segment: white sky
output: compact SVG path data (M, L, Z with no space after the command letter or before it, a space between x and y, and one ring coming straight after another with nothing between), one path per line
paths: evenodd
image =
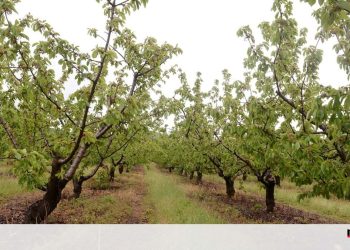
M133 13L128 19L127 26L133 30L140 41L149 36L156 37L160 43L166 41L172 44L178 44L184 53L171 62L180 66L186 72L190 79L194 79L195 73L201 70L205 89L210 88L215 79L221 79L221 70L228 69L232 74L234 80L242 80L243 70L243 60L246 53L247 43L236 36L236 32L241 26L248 25L255 29L261 21L270 20L275 16L270 10L272 5L272 0L246 0L242 1L226 0L149 0L147 7ZM94 0L23 0L17 7L21 15L30 12L36 17L47 20L64 38L78 45L87 52L94 48L96 42L87 35L87 29L94 27L104 31L105 20L102 10ZM335 53L332 49L332 44L328 43L319 47L324 49L324 58L320 72L321 83L326 85L338 86L347 84L346 76L344 72L340 70L336 62ZM300 27L307 27L309 31L309 37L313 40L317 25L311 14L312 9L308 4L295 0L295 15ZM162 88L167 95L171 95L172 91L179 86L175 81L171 81Z

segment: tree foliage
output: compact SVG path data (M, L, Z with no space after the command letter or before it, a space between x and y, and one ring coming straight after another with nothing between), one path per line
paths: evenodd
M30 188L39 188L46 191L43 199L31 205L27 213L27 222L41 222L55 209L68 182L74 179L74 190L80 193L83 182L95 176L107 176L104 168L108 169L111 181L118 166L129 168L138 164L154 161L169 169L189 174L191 179L196 172L198 184L204 174L217 174L225 180L227 194L230 199L234 194L234 185L236 178L249 173L266 188L266 206L270 213L274 207L274 187L280 177L290 179L298 185L312 185L312 190L300 197L321 195L327 197L350 198L350 86L336 88L321 83L318 73L323 54L318 45L335 37L334 48L339 66L350 78L349 2L341 0L305 0L315 8L314 15L319 25L315 41L307 41L308 28L300 28L293 14L293 2L289 0L276 0L271 4L275 19L258 24L262 39L257 39L249 25L238 29L237 35L245 39L248 47L246 57L243 62L245 70L243 79L233 80L228 70L223 70L221 80L217 80L209 91L202 91L203 79L199 72L193 84L188 82L186 73L173 67L165 69L165 65L172 57L182 53L180 49L167 43L159 44L156 39L150 37L140 42L132 31L125 27L126 18L132 12L147 4L148 0L98 1L106 17L106 28L103 32L91 27L88 32L97 45L88 53L81 52L78 46L64 39L46 22L38 19L29 14L24 17L17 17L15 8L17 1L3 0L0 4L0 134L0 159L14 161L14 172L18 177L20 183ZM158 83L166 80L170 74L178 74L180 86L172 98L161 97L156 101L151 96ZM67 96L66 89L71 84L76 84L78 88ZM166 122L169 116L174 117L174 123L168 128ZM28 34L36 34L39 38L34 41Z
M104 46L97 46L88 53L82 53L77 46L62 38L49 24L30 15L20 18L15 15L15 5L18 1L2 1L0 7L0 51L2 60L0 64L1 102L0 114L2 127L7 135L1 145L5 144L1 154L2 158L15 159L15 171L19 176L20 182L25 183L30 187L39 187L47 182L47 192L42 202L34 205L29 212L29 221L40 221L55 208L60 199L60 193L80 168L82 161L92 163L96 161L99 148L109 154L108 150L113 150L117 139L125 130L132 131L141 129L140 118L145 117L153 104L150 95L150 90L170 72L162 69L163 64L173 56L181 53L180 49L167 43L159 45L155 38L148 38L140 44L132 32L124 26L127 15L146 4L147 0L134 0L119 2L115 1L100 1L106 17L106 30L102 33L95 29L88 30L93 39L103 40ZM65 98L64 91L67 85L75 83L79 86L75 92ZM28 36L28 32L35 32L41 37L34 43ZM89 157L83 161L88 155L95 156L93 160ZM42 175L46 171L50 175Z

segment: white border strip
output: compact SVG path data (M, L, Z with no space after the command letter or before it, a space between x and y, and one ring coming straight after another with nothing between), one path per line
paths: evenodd
M50 249L79 250L100 250L121 249L144 250L165 249L169 250L190 249L198 250L213 249L218 250L231 249L246 250L244 249L275 250L291 249L340 250L350 249L350 238L347 238L347 229L350 229L350 225L0 225L0 250L11 250L46 250Z

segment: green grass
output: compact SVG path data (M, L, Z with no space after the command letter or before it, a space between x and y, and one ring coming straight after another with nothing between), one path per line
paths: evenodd
M108 196L103 196L93 200L89 199L82 199L74 200L75 206L82 207L84 211L79 219L79 223L90 223L99 224L118 223L121 218L129 214L131 210L131 208L125 204L121 204L116 198L115 196L111 195L106 195ZM117 207L118 205L118 209L114 209Z
M17 180L13 178L8 178L0 177L0 202L4 199L17 194L27 192L27 190L19 185Z
M0 163L0 204L12 198L17 195L32 192L18 184L18 180L12 175L11 166L11 165L2 163L1 165Z
M1 162L0 163L0 175L2 176L7 175L11 175L12 173L12 167L11 163Z
M11 175L11 166L5 164L1 164L3 165L0 165L0 203L4 202L5 201L10 197L19 194L29 192L27 189L23 187L18 184L18 180L12 176Z
M298 187L293 183L287 180L283 180L281 183L281 188L276 187L275 192L275 199L279 202L289 206L297 208L323 216L329 217L341 221L350 222L350 203L349 201L333 198L329 199L329 200L322 197L307 198L298 202L298 195L310 189L310 186ZM257 182L254 178L250 176L247 181L241 183L238 179L235 183L235 188L239 190L243 191L249 194L254 194L264 198L265 194L265 191L261 184ZM205 176L204 178L209 181L216 182L224 182L220 177L213 175L210 176Z
M320 215L327 216L339 220L350 222L350 202L348 201L337 199L327 199L320 197L307 198L300 201L298 199L298 195L303 192L297 187L291 188L285 188L284 185L289 182L281 183L281 188L276 188L275 194L276 200L282 203L311 212L316 213ZM265 196L265 190L257 183L252 182L248 182L243 184L246 191L250 193L255 193L261 196Z
M105 195L100 197L94 198L85 198L73 199L62 203L58 206L61 206L60 213L63 213L59 217L65 218L65 223L69 223L76 224L74 223L85 224L109 224L120 223L123 217L128 215L131 211L131 207L118 201L116 197L112 195ZM57 215L53 214L48 218L48 223L57 223Z
M145 199L147 204L149 204L152 209L148 211L148 216L151 223L185 224L213 224L224 223L221 219L211 214L193 201L186 197L185 192L179 187L175 176L168 176L160 173L155 167L151 166L146 172L145 180L148 185L148 193Z

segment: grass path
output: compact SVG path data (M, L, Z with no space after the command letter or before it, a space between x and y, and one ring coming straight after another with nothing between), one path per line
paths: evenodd
M49 217L46 223L80 223L137 224L141 223L198 224L219 224L226 223L239 224L262 223L335 223L350 221L350 210L349 203L341 200L327 200L320 198L315 198L298 203L297 196L299 192L294 185L288 182L282 183L282 188L276 189L276 197L277 203L275 212L271 214L265 214L264 193L254 181L249 180L243 184L245 188L239 189L239 183L236 183L237 192L233 200L228 200L225 194L225 186L221 179L215 176L204 176L203 185L196 185L187 178L174 173L170 174L153 165L149 168L138 166L128 173L117 175L115 181L110 188L103 190L96 189L95 180L88 181L84 186L81 198L72 200L72 188L69 184L62 195L62 199L57 208ZM26 209L31 204L42 197L43 193L39 191L29 192L20 187L7 166L1 166L0 171L0 223L21 223Z
M208 214L217 218L222 222L235 224L266 223L288 223L286 224L303 223L310 224L338 223L345 220L335 220L323 214L311 213L306 210L294 207L289 204L277 202L274 213L266 213L265 208L265 200L256 194L237 191L233 199L227 199L225 192L225 188L223 184L204 180L202 185L196 185L187 178L176 174L170 174L167 172L154 168L149 173L155 177L149 178L153 186L155 181L160 182L165 182L164 187L159 186L157 192L160 196L164 195L174 195L168 189L174 189L174 185L177 190L183 194L188 201L198 206ZM157 211L163 213L163 206L165 205L160 203ZM171 209L171 205L167 205L168 209ZM169 213L170 218L175 216ZM155 201L160 197L155 196ZM182 220L188 220L187 217ZM182 224L187 222L178 222ZM183 215L185 218L187 214ZM171 180L171 186L169 184Z
M145 170L146 172L145 180L148 186L148 193L145 198L145 202L150 208L148 211L149 223L187 224L212 224L225 223L222 219L206 210L194 201L187 197L186 193L179 185L176 176L169 176L162 174L159 170L152 166L150 168Z

